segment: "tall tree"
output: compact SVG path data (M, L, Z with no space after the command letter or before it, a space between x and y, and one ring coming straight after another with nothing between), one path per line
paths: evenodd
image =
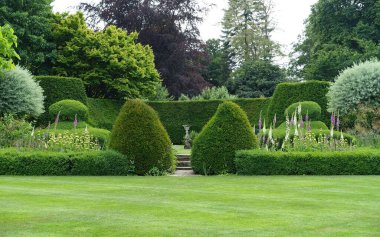
M51 23L50 21L53 14L51 4L53 0L0 0L0 25L10 24L18 38L18 46L17 51L20 56L21 60L18 60L18 63L26 67L34 74L44 74L49 67L48 62L54 59L55 55L54 44L49 39L51 32Z
M312 12L306 23L306 28L304 36L300 38L300 41L295 45L291 67L293 74L307 80L319 80L332 81L341 71L357 62L373 58L374 57L380 58L380 1L376 0L319 0L316 4L312 6Z
M209 60L208 65L204 74L204 78L215 86L222 86L226 83L229 78L231 71L231 61L227 50L227 46L222 40L218 39L211 39L206 42L208 58Z
M118 99L127 98L144 98L150 96L155 93L157 84L160 83L159 76L154 64L154 56L150 47L135 43L138 36L136 32L128 34L125 31L114 26L110 26L101 31L96 31L89 29L81 12L73 15L63 14L57 14L54 25L53 35L54 41L57 45L57 59L52 68L51 74L81 78L84 82L86 86L88 95L94 97Z
M14 58L19 59L19 57L15 50L15 47L17 47L17 38L14 34L14 33L13 29L8 25L4 25L6 26L0 26L0 46L1 44L0 51L0 74L3 68L4 69L11 69L15 67L13 61Z
M226 39L231 45L231 50L234 54L235 60L238 65L248 61L261 60L271 60L280 53L279 45L271 39L271 35L274 29L274 24L271 17L273 6L273 2L270 0L229 0L229 7L225 12L223 23L224 32L226 33Z
M182 93L193 95L197 94L209 85L202 76L202 72L204 68L204 60L205 52L203 43L199 38L198 24L202 21L201 13L206 10L198 5L197 0L132 0L128 1L122 0L103 0L96 4L88 4L82 3L81 7L87 14L94 23L101 21L106 23L106 25L114 25L130 32L139 31L138 42L143 44L152 46L155 56L155 63L164 81L165 85L173 95L179 96Z

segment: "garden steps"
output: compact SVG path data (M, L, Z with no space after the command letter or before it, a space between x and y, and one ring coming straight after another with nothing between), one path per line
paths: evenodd
M191 156L189 155L179 154L181 155L177 155L177 171L192 171L191 162Z

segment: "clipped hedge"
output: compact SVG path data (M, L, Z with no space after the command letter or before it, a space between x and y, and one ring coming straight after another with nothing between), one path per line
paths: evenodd
M240 175L380 175L380 152L376 150L365 149L363 150L328 152L271 152L254 150L237 152L235 163L236 163L237 173Z
M268 109L268 116L271 120L277 113L277 119L279 123L285 121L284 113L287 108L294 103L302 101L313 101L319 104L321 108L322 113L321 120L327 124L329 124L330 115L327 111L327 99L326 95L328 91L331 84L329 82L317 81L308 81L300 83L299 82L291 83L282 83L277 86Z
M235 171L234 157L237 150L246 149L253 149L258 147L258 141L248 120L246 113L235 103L228 101L221 104L214 115L194 141L191 157L191 163L195 173L206 175L211 175L227 173L234 173Z
M64 100L76 100L81 102L85 105L87 105L87 98L85 88L83 83L81 79L75 78L64 77L54 76L36 76L35 78L43 89L45 98L44 104L45 108L49 108L53 104L59 101ZM48 111L47 111L37 120L40 124L44 123L45 125L50 118Z
M153 169L157 169L161 172L174 172L176 163L171 142L169 136L161 122L157 113L149 106L140 100L128 100L122 108L112 129L110 140L110 148L120 152L131 158L134 162L136 170L136 174L141 175L145 175Z
M96 127L108 129L108 130L112 130L113 125L118 115L121 108L125 102L125 101L106 99L100 99L88 98L89 118L88 123L95 127Z
M164 126L168 132L171 139L174 144L182 144L185 133L182 125L191 125L191 129L199 133L202 129L215 113L219 105L225 101L221 100L208 100L206 101L182 101L160 102L149 102L148 104L157 111ZM259 119L260 111L266 112L271 100L270 98L258 98L254 99L242 99L230 100L240 106L247 114L251 125L257 125Z
M60 119L64 121L74 121L76 114L77 116L78 121L87 121L88 117L89 111L86 105L85 105L79 101L73 100L62 100L51 105L49 108L50 119L54 120L54 119L60 112Z
M127 157L114 151L107 151L75 153L47 152L49 151L19 151L15 149L4 149L0 151L0 175L33 175L66 176L70 175L91 176L102 176L104 175L121 176L133 174L133 166Z
M301 113L304 118L307 114L311 120L314 121L319 120L321 116L321 108L319 104L315 102L311 101L304 101L302 102L298 102L291 105L286 109L284 114L285 116L287 115L291 116L294 112L296 112L299 106L300 104L301 106Z

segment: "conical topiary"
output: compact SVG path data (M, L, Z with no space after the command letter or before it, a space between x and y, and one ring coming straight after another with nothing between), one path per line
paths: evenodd
M239 106L232 102L225 102L219 106L215 114L205 126L197 138L195 139L192 151L191 161L193 169L196 173L205 174L210 174L235 173L235 168L234 159L236 150L251 149L258 147L258 141L249 122L247 115Z
M114 125L111 135L110 144L110 148L120 152L126 155L134 161L136 174L141 175L145 175L154 168L162 172L168 171L170 172L175 169L175 159L170 139L157 114L152 108L140 100L130 100L125 103L120 112Z

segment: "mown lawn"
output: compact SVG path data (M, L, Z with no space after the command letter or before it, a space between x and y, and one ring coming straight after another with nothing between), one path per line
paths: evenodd
M252 177L220 176L218 177L0 177L0 236L217 236L375 236L380 236L380 177Z

